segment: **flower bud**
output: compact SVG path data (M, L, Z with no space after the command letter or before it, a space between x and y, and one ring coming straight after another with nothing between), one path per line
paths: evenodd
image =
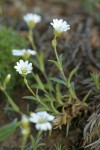
M5 79L4 82L4 89L6 86L9 82L11 78L11 74L8 74Z
M21 131L23 135L29 135L30 132L29 121L28 117L25 115L22 116L21 125Z

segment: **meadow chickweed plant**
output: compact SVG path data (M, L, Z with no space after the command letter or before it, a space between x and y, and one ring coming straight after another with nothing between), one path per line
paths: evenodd
M53 22L50 24L53 26L54 30L54 39L52 41L52 45L54 49L55 54L57 61L58 62L52 61L52 62L56 64L57 68L58 67L62 74L65 81L67 82L66 78L63 71L62 64L62 59L59 58L56 47L57 47L57 37L61 36L62 33L70 29L70 25L68 24L66 23L68 22L61 20L63 19L57 20L59 19L53 19Z
M34 113L32 112L28 117L21 112L19 108L13 101L9 96L5 90L6 86L6 84L8 84L10 76L8 75L6 80L5 78L5 84L1 85L0 84L0 89L3 91L7 98L8 98L9 102L16 112L19 112L22 116L22 118L20 122L21 129L23 137L22 144L22 150L24 150L24 147L26 143L28 136L30 135L32 143L33 147L34 150L38 150L36 149L40 146L43 146L43 143L40 143L41 135L42 131L51 131L53 127L52 126L52 122L54 127L62 129L62 125L67 125L67 132L66 137L68 134L69 128L71 120L79 115L80 115L81 110L85 110L87 109L87 105L85 102L90 93L87 94L82 101L78 99L75 91L75 87L73 82L70 81L77 70L77 68L73 69L69 75L68 79L66 77L63 70L62 61L62 57L61 55L59 56L56 49L57 45L57 39L62 33L67 31L70 29L70 25L65 21L56 19L53 19L52 25L54 29L54 38L52 41L52 45L54 49L56 60L49 60L53 63L54 63L61 73L62 75L62 79L57 78L53 78L56 83L57 84L53 84L51 78L47 76L46 72L45 71L44 58L44 54L37 51L33 38L33 30L36 24L37 23L41 21L41 17L35 14L28 14L24 16L24 20L27 24L29 28L29 32L28 37L31 44L34 50L26 49L18 50L14 49L11 53L15 56L21 56L27 61L19 60L14 67L19 74L23 77L25 85L26 85L29 90L32 94L32 96L26 96L27 99L35 100L39 105L36 109ZM43 74L46 80L46 81L45 85L39 75L32 72L33 68L31 63L27 60L30 56L31 55L36 55L37 61L33 64L36 64L36 66ZM35 79L36 83L36 87L32 86L35 88L35 93L28 84L28 82L26 78L28 74L29 74L32 73L34 79ZM35 123L35 126L38 131L38 134L36 139L29 134L31 134L30 131L29 122ZM66 88L66 93L62 92L60 84L63 84Z
M20 50L14 49L13 48L12 53L14 56L22 56L24 60L25 59L26 60L30 58L31 55L34 55L32 56L36 55L36 51L29 49L24 49Z
M34 41L33 36L33 29L35 28L36 24L40 22L41 20L41 16L40 16L36 14L29 13L27 14L23 17L23 18L26 23L27 23L29 30L29 32L28 37L33 49L36 51L37 51Z
M70 29L70 25L65 21L61 20L63 19L57 20L59 19L54 19L52 24L51 22L52 27L53 25L54 31L54 38L52 41L52 46L53 46L56 58L56 62L55 60L49 60L54 63L60 71L63 79L59 80L60 79L56 78L56 82L58 82L58 84L56 84L56 88L54 87L53 86L48 76L46 76L47 86L51 88L48 91L45 87L41 79L38 74L32 73L33 76L36 81L37 85L37 87L33 93L33 91L28 84L26 77L27 75L28 74L32 72L32 63L30 63L27 61L19 60L21 61L17 62L17 66L14 67L19 74L20 74L24 77L24 81L28 89L29 89L33 96L30 97L42 106L40 106L39 107L41 108L36 109L37 113L31 113L29 120L31 122L35 123L35 126L38 131L39 129L38 138L40 138L41 132L44 131L51 130L52 128L52 126L51 121L53 124L54 127L55 125L55 128L62 128L62 125L67 125L66 134L67 137L68 133L71 120L79 114L81 109L85 110L87 107L86 103L79 100L76 95L74 84L71 80L72 76L74 75L77 70L77 68L73 69L70 74L68 79L66 77L63 70L62 61L62 56L60 56L58 55L56 47L57 47L57 37L61 36L62 33L65 32ZM40 67L40 69L42 73L46 73L42 71L44 71L45 70L44 65L44 57L39 53L38 53L34 43L32 31L33 28L35 27L31 28L28 25L29 29L29 40L30 40L33 47L36 52L36 56L37 60L39 63L39 68L41 65L42 63L42 70ZM60 90L60 82L61 84L63 83L67 88L67 93L66 91L64 95L63 96ZM72 106L70 109L70 113L64 110L70 105ZM44 94L41 96L38 91L41 90ZM46 111L51 112L53 115L48 114ZM84 102L85 101L89 94L87 94L88 95L84 98ZM58 108L62 108L61 112L59 112ZM28 98L30 99L29 95ZM64 100L67 99L67 101ZM74 102L73 100L74 98Z
M33 138L31 134L31 138L32 142L34 140L33 145L34 150L38 150L36 149L40 146L42 146L45 144L41 143L40 145L40 142L42 131L52 130L52 124L50 122L54 120L55 117L54 116L49 114L45 111L40 111L42 112L33 113L33 111L30 115L30 117L25 116L27 115L22 115L21 124L21 131L23 136L22 141L22 143L21 150L24 150L24 147L26 143L28 137L30 133L30 129L29 122L35 123L35 126L38 131L37 137L38 138L34 139L34 137Z

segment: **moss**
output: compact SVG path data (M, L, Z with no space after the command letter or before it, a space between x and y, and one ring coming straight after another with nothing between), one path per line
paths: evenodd
M16 62L18 59L18 58L13 56L12 53L12 49L16 49L27 48L28 44L28 41L23 37L22 37L18 34L10 29L4 28L6 27L1 26L0 29L0 80L3 81L7 74L10 73L12 76L11 80L12 80L13 85L9 85L11 86L8 88L12 88L15 84L15 80L16 72L14 69L14 66Z

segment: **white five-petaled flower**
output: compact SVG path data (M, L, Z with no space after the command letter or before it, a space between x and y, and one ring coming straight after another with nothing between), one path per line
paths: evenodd
M53 116L49 114L45 111L41 111L43 112L31 113L30 120L32 122L36 124L35 126L37 130L48 131L46 130L51 130L52 128L52 126L51 123L49 122L54 120L54 116Z
M36 51L29 49L24 49L20 50L14 49L13 51L12 49L12 54L15 56L21 56L26 59L27 59L31 56L29 55L36 55Z
M41 21L41 16L40 16L36 14L29 13L27 14L23 17L23 18L26 23L27 23L30 28L32 28L36 25L35 24Z
M59 19L53 19L53 22L51 24L55 30L56 32L61 33L70 29L70 25L66 23L68 22L64 21L62 20L64 19L57 20Z
M19 74L23 75L21 76L26 76L28 74L32 72L32 63L30 63L27 61L23 62L25 61L21 60L18 62L17 61L17 65L13 67L15 68L18 73L19 71Z

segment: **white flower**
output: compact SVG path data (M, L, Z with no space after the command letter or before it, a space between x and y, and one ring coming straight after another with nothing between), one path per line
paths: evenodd
M25 61L21 60L19 60L21 61L17 62L17 65L13 68L15 68L17 72L20 72L18 73L23 75L21 76L26 76L28 74L32 72L32 63L28 63L28 61L23 62Z
M66 31L70 29L70 25L66 23L68 22L64 21L62 20L64 19L57 20L59 19L53 19L53 23L51 23L51 24L55 30L56 32L60 33Z
M29 55L36 55L36 51L29 49L24 49L20 50L14 49L13 51L12 49L12 54L15 56L21 56L25 58L26 59L27 59L31 56Z
M37 124L35 126L37 130L48 131L46 130L51 130L52 128L52 126L50 122L48 122L54 120L54 116L53 116L49 114L45 111L42 112L32 113L31 112L30 121Z
M32 23L35 24L41 21L41 16L40 16L36 14L35 14L30 13L26 14L23 18L26 23L29 24L31 23L32 26Z

